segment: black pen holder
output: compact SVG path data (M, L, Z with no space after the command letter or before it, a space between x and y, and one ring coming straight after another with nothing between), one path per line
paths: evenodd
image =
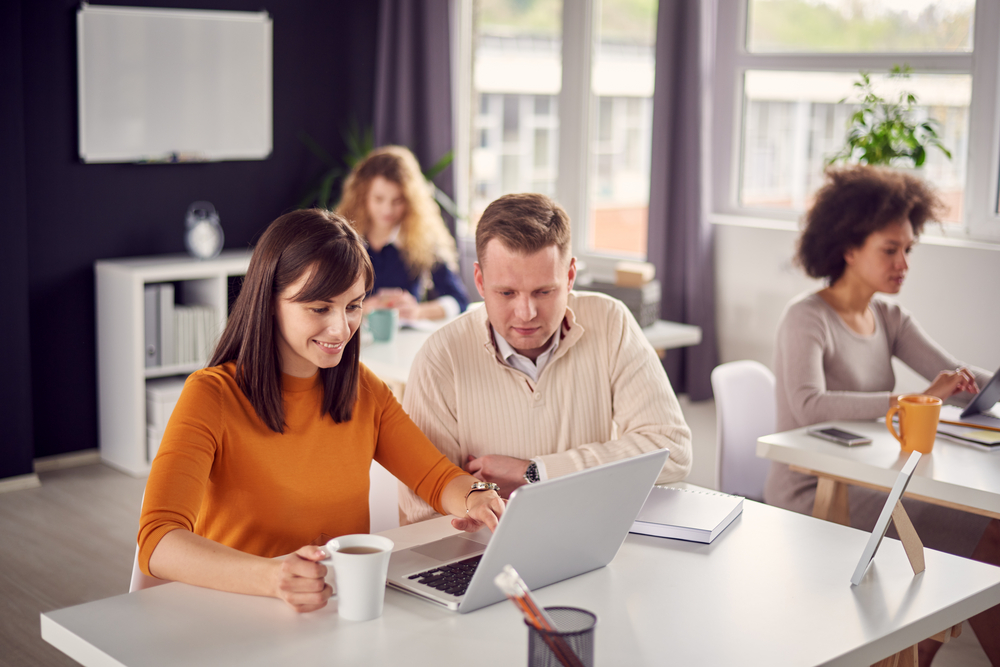
M526 621L529 630L528 651L528 667L573 667L578 664L587 667L594 667L594 632L597 621L596 615L586 610L572 607L546 607L545 610L551 618L558 631L548 632L536 628ZM564 654L560 658L560 651L571 650L574 656L568 656Z

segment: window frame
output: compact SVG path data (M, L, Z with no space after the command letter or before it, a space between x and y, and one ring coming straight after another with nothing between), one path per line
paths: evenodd
M972 89L969 114L969 137L988 137L989 141L970 141L963 204L965 216L961 224L942 233L927 229L924 236L956 236L972 241L1000 242L1000 215L997 211L1000 192L1000 93L1000 42L995 38L1000 32L1000 4L989 0L977 0L974 18L973 52L963 53L849 53L845 54L779 53L755 54L747 51L745 39L749 0L717 0L716 37L712 84L711 140L708 152L712 177L709 218L710 222L794 229L802 211L743 207L738 204L740 171L742 160L743 83L746 70L821 71L888 71L893 65L905 62L916 72L972 75Z
M570 217L572 229L572 254L598 277L613 277L615 264L624 259L636 260L635 256L596 252L588 248L591 216L589 193L594 125L598 100L591 90L594 47L600 25L600 0L564 0L562 13L561 84L557 102L559 111L558 148L555 198ZM455 94L456 202L462 214L468 214L470 202L471 169L472 67L473 0L453 0L453 52L458 56L454 59L452 77ZM475 260L474 243L468 222L460 221L457 227L463 262L471 265Z

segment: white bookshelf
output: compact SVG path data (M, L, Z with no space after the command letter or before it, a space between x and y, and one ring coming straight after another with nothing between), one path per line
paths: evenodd
M185 255L169 255L96 261L95 266L96 288L98 392L100 456L103 462L117 469L136 476L147 475L150 465L147 454L146 405L146 379L188 374L203 366L206 361L145 368L144 345L144 288L146 284L173 282L177 286L176 301L183 304L211 305L218 314L218 331L222 332L228 312L229 278L245 275L250 261L250 251L225 251L213 260L197 260Z

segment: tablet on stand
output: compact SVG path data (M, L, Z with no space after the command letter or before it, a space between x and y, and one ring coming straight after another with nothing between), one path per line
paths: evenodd
M923 545L900 501L921 456L921 452L912 452L898 475L851 579L852 585L859 585L881 542L888 528L890 520L894 521L901 541L915 575L924 570Z

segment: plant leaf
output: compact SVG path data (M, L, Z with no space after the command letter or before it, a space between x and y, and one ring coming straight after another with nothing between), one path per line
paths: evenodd
M433 165L424 172L424 174L428 181L431 181L451 164L454 159L454 155L453 151L448 151Z

